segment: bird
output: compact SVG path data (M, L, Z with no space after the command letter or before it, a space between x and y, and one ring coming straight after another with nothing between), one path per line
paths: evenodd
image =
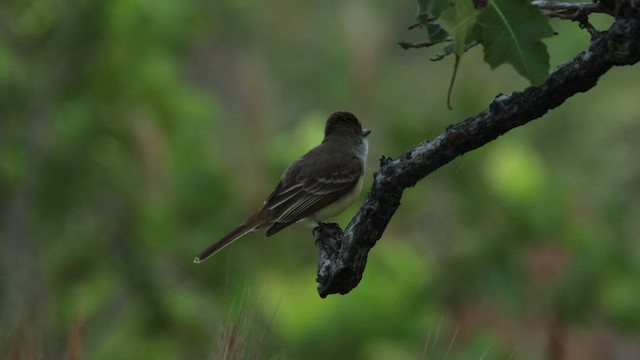
M338 111L331 114L327 119L322 142L287 167L273 191L264 202L261 208L242 223L215 243L204 250L194 259L194 263L200 263L247 233L267 228L266 235L268 237L296 222L304 222L317 227L322 221L337 215L347 209L360 194L362 187L368 148L367 136L372 132L368 129L362 129L360 122L351 112Z

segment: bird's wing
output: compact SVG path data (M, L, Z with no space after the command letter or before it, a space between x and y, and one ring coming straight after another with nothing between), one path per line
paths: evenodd
M296 168L294 163L287 171L274 191L265 202L264 208L271 213L271 220L274 224L267 232L267 237L287 226L313 214L347 194L355 187L363 173L363 164L358 158L345 156L342 160L338 158L332 163L322 166L315 166L312 170Z

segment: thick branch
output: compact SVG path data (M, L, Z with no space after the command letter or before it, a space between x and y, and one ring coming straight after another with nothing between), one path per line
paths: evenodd
M374 183L362 206L343 233L336 227L322 226L314 232L320 255L320 261L318 269L318 292L322 298L334 293L346 294L359 283L365 268L368 252L380 238L399 205L404 189L411 187L427 175L465 153L480 147L512 129L540 117L577 93L586 91L595 86L599 78L614 66L636 64L640 59L640 15L636 14L631 18L618 19L610 29L592 41L589 49L553 71L541 86L529 87L522 91L496 97L485 111L452 126L432 141L424 141L395 160L382 157L380 170L374 174Z

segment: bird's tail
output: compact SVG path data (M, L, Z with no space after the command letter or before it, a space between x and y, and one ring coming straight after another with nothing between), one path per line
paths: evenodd
M218 241L204 250L194 259L194 263L200 263L244 235L261 227L265 222L266 215L263 211L259 211L233 230Z

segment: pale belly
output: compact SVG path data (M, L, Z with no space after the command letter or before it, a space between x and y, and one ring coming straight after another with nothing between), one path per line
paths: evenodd
M361 177L358 182L354 187L352 191L333 203L321 209L315 213L304 219L299 221L307 224L311 226L317 226L318 223L322 221L335 216L341 213L349 207L358 197L362 189L363 181L363 177Z

